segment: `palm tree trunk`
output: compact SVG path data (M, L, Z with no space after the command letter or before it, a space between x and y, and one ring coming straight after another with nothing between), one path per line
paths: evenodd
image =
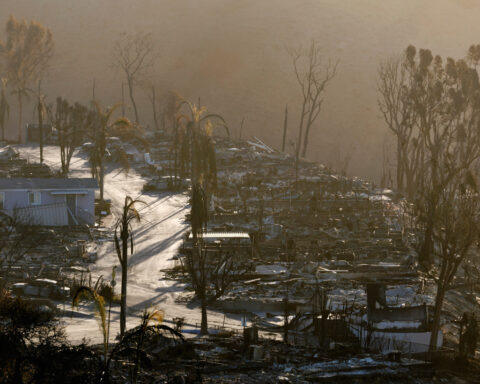
M175 118L174 125L175 130L174 143L174 177L175 183L174 182L175 187L177 185L178 173L177 165L178 147L178 124Z
M104 201L104 159L101 159L100 162L101 162L100 167L99 182L100 186L100 200L102 204Z
M120 324L120 336L123 337L126 329L126 318L127 296L127 259L126 255L127 249L128 244L126 239L123 244L124 244L123 248L124 254L124 260L121 266L122 268L122 275L121 298L121 303Z
M40 103L41 102L39 98L38 112L39 132L39 137L40 157L40 163L43 164L43 151L44 147L43 138L43 124L42 107Z

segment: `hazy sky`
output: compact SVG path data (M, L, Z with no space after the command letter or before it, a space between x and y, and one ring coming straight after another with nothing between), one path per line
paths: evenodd
M158 93L172 89L191 100L200 99L210 110L224 115L236 135L241 121L245 117L244 134L257 136L275 147L280 145L285 103L289 105L289 130L293 139L298 124L299 90L295 82L287 49L309 44L312 38L319 42L325 57L340 61L337 76L328 88L322 111L312 133L309 157L340 168L348 151L353 155L347 173L378 179L381 169L383 143L387 133L377 109L375 76L379 60L400 52L409 44L429 49L443 56L462 57L470 45L480 43L480 1L473 0L197 0L0 0L0 22L5 22L10 14L18 18L35 19L51 29L56 43L55 55L49 77L44 83L47 94L52 101L58 95L84 102L91 98L92 80L96 78L98 99L106 105L120 101L121 74L112 68L112 47L120 32L152 31L159 57L150 78L158 88ZM137 92L141 105L141 122L151 125L151 111L143 90L139 88ZM26 112L26 121L32 115Z

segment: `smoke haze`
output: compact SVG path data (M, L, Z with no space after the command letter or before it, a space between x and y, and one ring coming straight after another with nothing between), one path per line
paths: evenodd
M343 167L347 153L351 153L348 173L379 180L385 139L388 135L377 107L376 74L378 63L389 56L400 53L408 44L431 49L433 53L456 58L464 57L469 45L480 43L480 2L473 0L226 0L79 0L0 0L0 22L3 26L10 14L19 19L35 19L52 30L55 43L55 53L49 75L44 81L44 90L50 102L60 95L71 101L88 102L92 96L92 82L96 78L96 98L106 105L121 101L122 74L112 67L112 48L120 33L149 32L153 34L158 55L155 67L150 74L150 81L156 85L158 94L172 89L195 103L200 96L202 105L225 117L233 134L238 137L241 119L245 118L243 137L255 135L276 148L280 148L285 104L289 107L289 138L294 140L297 132L300 95L292 69L292 61L286 50L308 45L313 38L320 44L324 59L340 60L337 77L329 84L320 116L312 129L308 157L338 168ZM141 124L153 126L151 109L144 89L137 87ZM25 121L31 121L33 106L25 108ZM8 125L15 129L16 117L13 109ZM13 108L16 102L11 97L10 102Z

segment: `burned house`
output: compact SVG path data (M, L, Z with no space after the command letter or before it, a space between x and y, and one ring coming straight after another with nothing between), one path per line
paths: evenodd
M360 329L354 326L352 328L359 337L367 340L370 346L379 350L386 351L399 350L408 353L428 352L431 335L428 307L425 303L419 305L403 306L391 306L386 302L385 284L371 283L366 286L367 294L367 327ZM443 333L439 332L437 336L437 345L441 347L443 340Z

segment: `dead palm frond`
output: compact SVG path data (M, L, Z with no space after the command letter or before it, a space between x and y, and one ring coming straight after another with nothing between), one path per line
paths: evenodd
M108 351L108 328L106 311L104 298L97 291L101 283L102 277L100 277L97 281L94 288L86 286L82 286L78 287L73 296L72 303L72 308L78 307L79 302L83 299L90 299L94 301L96 315L97 315L99 319L99 323L103 338L104 350L104 361L106 362Z
M106 364L106 368L104 372L104 376L108 375L111 361L120 357L123 359L127 358L133 362L133 369L130 373L132 382L135 383L138 375L138 371L141 365L145 365L149 363L149 358L144 349L144 341L149 338L159 335L167 334L171 337L185 344L185 339L181 333L162 323L164 318L164 312L160 310L147 311L146 309L142 315L140 325L127 331L111 352Z
M118 103L110 107L103 108L97 101L93 101L92 104L96 115L90 121L91 128L90 138L93 144L88 153L91 167L92 176L98 179L100 186L100 198L103 202L104 182L104 165L107 152L107 138L112 136L112 132L116 129L128 130L132 127L132 123L127 118L122 117L112 122L110 121L115 111L123 105ZM123 168L127 173L129 169L128 161L122 161ZM122 159L127 160L126 154Z

